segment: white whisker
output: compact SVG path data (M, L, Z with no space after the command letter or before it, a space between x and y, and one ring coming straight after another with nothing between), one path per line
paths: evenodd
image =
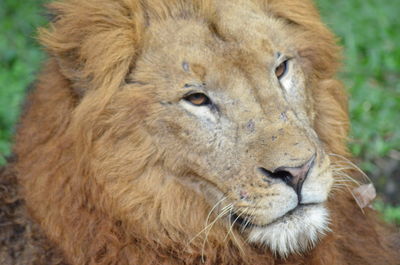
M347 158L341 155L332 153L330 153L327 155L343 159L341 161L345 163L353 168L362 174L365 178L367 180L370 182L372 182L370 178L367 175L367 174L351 161Z
M222 209L220 214L208 225L207 226L204 230L208 230L206 232L205 238L204 238L202 247L201 256L203 262L204 264L204 253L205 247L208 237L209 233L216 222L228 213L230 212L233 207L233 205L231 204L229 204Z

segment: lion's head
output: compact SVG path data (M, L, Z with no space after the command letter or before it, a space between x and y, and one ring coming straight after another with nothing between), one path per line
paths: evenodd
M46 117L44 124L55 130L39 141L44 148L36 146L36 161L43 165L41 155L59 166L37 166L32 162L19 167L23 175L41 175L42 181L26 182L27 190L37 190L30 195L38 202L45 197L52 196L88 210L88 216L96 211L123 226L126 234L138 235L165 245L168 240L176 243L181 241L195 249L207 237L222 245L226 237L240 245L249 245L269 249L283 257L311 249L330 228L330 215L327 203L333 182L329 153L346 154L344 141L347 131L347 116L343 93L339 82L333 79L337 65L337 48L333 37L320 21L317 13L309 1L142 1L85 1L70 0L53 4L56 15L52 29L41 31L41 38L54 60L41 79L37 93L47 94L61 84L53 98L61 98L47 103L57 110L57 118ZM71 218L67 213L73 208L48 202L46 210L35 210L38 219L45 220L52 238L66 235L62 231L74 225L80 217ZM23 132L28 126L21 126L17 153L23 153L25 134L34 135L33 131ZM55 188L50 191L42 188L50 181ZM44 207L36 205L32 198L31 208ZM56 157L53 150L62 150ZM51 82L45 78L53 74Z
M328 212L325 205L333 181L329 159L324 146L314 129L315 113L312 90L316 84L307 60L300 55L294 30L284 22L255 9L250 10L236 4L223 3L220 8L224 13L213 29L204 21L177 19L150 23L145 35L144 49L137 59L134 69L129 73L120 98L111 103L115 109L135 102L137 95L148 93L145 102L146 108L141 125L157 152L162 154L160 166L165 178L171 178L207 200L214 213L221 216L227 227L235 223L250 242L265 245L284 256L293 252L301 252L312 246L323 233L328 230ZM224 21L236 21L222 26Z

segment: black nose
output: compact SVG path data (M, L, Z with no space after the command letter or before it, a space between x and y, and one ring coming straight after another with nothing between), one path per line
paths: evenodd
M266 176L271 178L275 178L282 179L285 183L293 188L297 192L299 203L301 200L301 192L302 186L307 176L309 171L312 167L315 159L315 155L313 155L307 162L300 166L296 167L287 167L283 166L279 167L272 172L264 168L259 168L262 173Z

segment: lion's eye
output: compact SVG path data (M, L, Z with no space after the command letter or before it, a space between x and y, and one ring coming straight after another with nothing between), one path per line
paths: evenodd
M275 68L275 74L278 79L280 79L284 76L287 71L287 64L288 60L285 60L285 61L281 63L278 67Z
M201 93L195 93L188 95L184 97L184 101L185 100L196 106L202 106L211 104L211 102L210 100L205 94Z

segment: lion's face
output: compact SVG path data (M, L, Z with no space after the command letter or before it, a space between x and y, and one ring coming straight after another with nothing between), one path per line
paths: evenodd
M171 20L151 24L146 32L143 51L137 60L133 72L129 75L126 90L139 86L146 87L153 99L144 122L145 128L155 145L165 159L162 165L168 177L172 177L207 200L215 213L221 216L228 228L233 222L250 242L265 245L282 256L303 251L313 245L328 227L328 213L324 206L333 182L328 158L313 128L314 114L312 93L313 79L308 68L309 63L296 52L297 43L291 28L280 21L254 11L237 10L229 6L223 21L244 19L229 26L211 28L201 22L182 20Z

